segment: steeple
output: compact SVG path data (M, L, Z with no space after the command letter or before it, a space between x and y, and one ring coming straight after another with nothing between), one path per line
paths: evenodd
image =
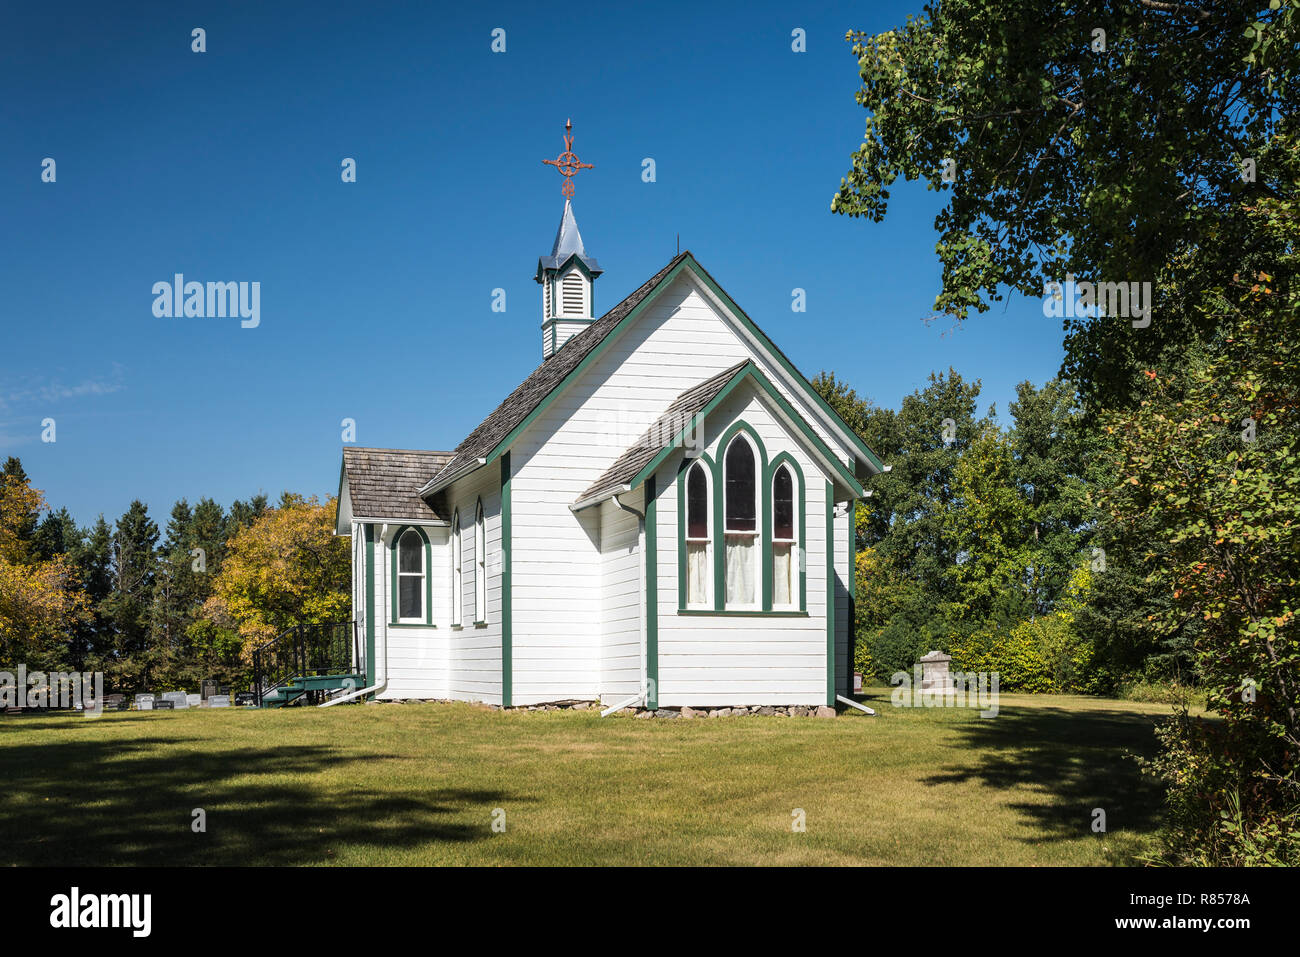
M593 280L602 273L596 260L586 252L573 212L572 199L574 192L572 177L579 170L593 168L592 164L582 163L572 151L572 120L566 124L565 149L556 159L542 162L555 166L565 179L562 192L565 197L564 209L550 256L540 256L535 279L543 288L543 355L546 360L562 347L567 340L593 322Z

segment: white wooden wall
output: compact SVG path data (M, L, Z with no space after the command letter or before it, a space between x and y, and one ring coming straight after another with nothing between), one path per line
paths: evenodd
M502 566L500 470L495 466L482 468L452 485L446 492L448 518L458 506L461 520L462 589L461 628L450 627L450 608L445 618L449 636L449 698L500 703L502 670L501 642L501 578ZM486 624L475 626L474 529L475 505L480 496L484 507L486 550ZM451 572L449 563L444 578L449 590Z
M502 562L499 469L482 469L447 490L448 514L459 505L462 522L462 546L463 604L460 628L451 626L451 533L449 527L421 526L430 539L430 561L432 626L390 625L393 536L402 523L390 523L385 537L382 526L376 526L374 581L374 613L377 650L376 671L383 676L385 640L388 686L379 698L448 698L499 703L501 699L501 580ZM475 626L474 506L481 495L484 509L486 541L486 624ZM365 635L364 577L365 573L364 529L354 522L354 615Z
M513 445L513 704L572 698L625 697L639 691L643 653L639 604L642 587L635 518L609 504L575 513L568 507L684 390L750 357L843 461L848 451L821 425L803 392L786 389L776 368L756 355L691 277L681 277ZM759 430L770 457L790 449L804 470L808 618L677 616L677 521L672 469L660 473L658 536L660 701L664 704L820 703L825 697L825 478L815 461L745 387L732 408L711 417L712 442L737 414ZM450 529L431 529L434 628L388 628L391 563L388 542L376 541L374 627L388 639L389 686L384 697L449 697L498 703L501 699L501 510L499 469L494 462L447 489L448 508L461 508L464 582L461 629L450 628ZM488 575L486 625L474 626L473 547L474 502L481 495L485 507ZM844 657L849 641L846 540L851 516L837 520L835 560L841 583L836 593L838 652ZM363 621L364 543L356 571L356 618ZM771 329L778 340L789 330Z
M847 451L816 422L810 400L781 384L781 373L756 355L729 322L723 319L691 277L680 277L635 324L518 438L513 446L514 614L514 703L597 696L601 681L602 565L599 510L593 508L574 514L568 507L686 388L751 357L787 400L810 421L835 454L848 461ZM818 510L808 516L809 537L824 537L824 489L808 491L818 496ZM814 600L810 568L810 612ZM676 577L675 543L671 576ZM772 329L776 339L789 330ZM670 542L661 536L661 549Z
M642 554L640 548L641 522L636 516L606 501L600 507L601 531L601 614L603 625L599 697L607 702L625 699L640 691L644 650L642 627ZM638 510L642 509L642 495L638 492L623 498L624 503Z
M677 480L676 463L659 470L664 490L658 495L659 669L659 703L665 707L767 704L821 704L825 702L826 647L825 474L802 444L790 436L747 382L705 422L706 451L721 468L720 436L739 417L753 427L764 443L769 462L782 451L789 451L803 471L806 540L803 544L807 573L807 617L679 615ZM756 576L756 588L761 587L761 577Z
M583 331L591 323L587 321L568 321L558 318L554 323L555 349L559 349L573 336ZM543 339L543 356L548 358L552 351L552 331L548 325L543 325L542 331Z
M395 544L394 536L401 524L395 523L388 526L387 539L381 539L377 531L375 554L375 607L377 639L381 632L387 639L387 668L388 686L379 697L387 699L406 698L441 698L449 696L449 634L447 624L450 581L448 565L448 529L435 527L423 527L431 545L432 627L391 626L392 549ZM376 669L382 676L384 661L377 657ZM378 654L383 655L383 644L380 640Z

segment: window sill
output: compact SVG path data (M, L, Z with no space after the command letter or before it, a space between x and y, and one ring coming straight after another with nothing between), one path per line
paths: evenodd
M792 610L763 610L759 609L747 610L729 609L731 610L699 609L692 608L688 609L678 609L677 614L681 616L749 617L790 617L805 618L810 617L808 611Z
M389 627L400 628L418 628L431 629L437 627L434 623L425 622L399 621L401 622L389 622Z
M474 628L485 628L488 626L488 622L484 621L476 621L472 623Z
M463 630L463 626L460 624L453 624L449 626L451 631L459 631Z

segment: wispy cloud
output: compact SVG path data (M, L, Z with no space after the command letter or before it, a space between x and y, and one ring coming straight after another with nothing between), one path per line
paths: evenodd
M13 408L47 405L88 397L101 396L121 391L125 386L123 379L123 366L114 362L109 376L86 378L70 384L58 378L50 376L32 377L11 387L8 391L0 395L0 413Z
M2 430L7 427L12 423L0 424L0 451L6 452L21 445L27 444L34 440L34 435L25 435L18 433L10 433Z

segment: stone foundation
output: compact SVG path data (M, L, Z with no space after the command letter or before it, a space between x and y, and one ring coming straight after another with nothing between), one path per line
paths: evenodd
M686 719L748 716L752 715L769 716L834 718L837 713L834 707L811 705L768 706L755 705L746 707L726 707L710 709L686 707L676 708L662 708L654 710L635 707L625 708L611 715L641 718ZM477 702L453 701L449 699L385 699L377 703L397 704L446 703L470 704L496 711L525 712L559 711L563 710L600 712L603 708L598 702L571 700L513 707L505 710L499 705Z

